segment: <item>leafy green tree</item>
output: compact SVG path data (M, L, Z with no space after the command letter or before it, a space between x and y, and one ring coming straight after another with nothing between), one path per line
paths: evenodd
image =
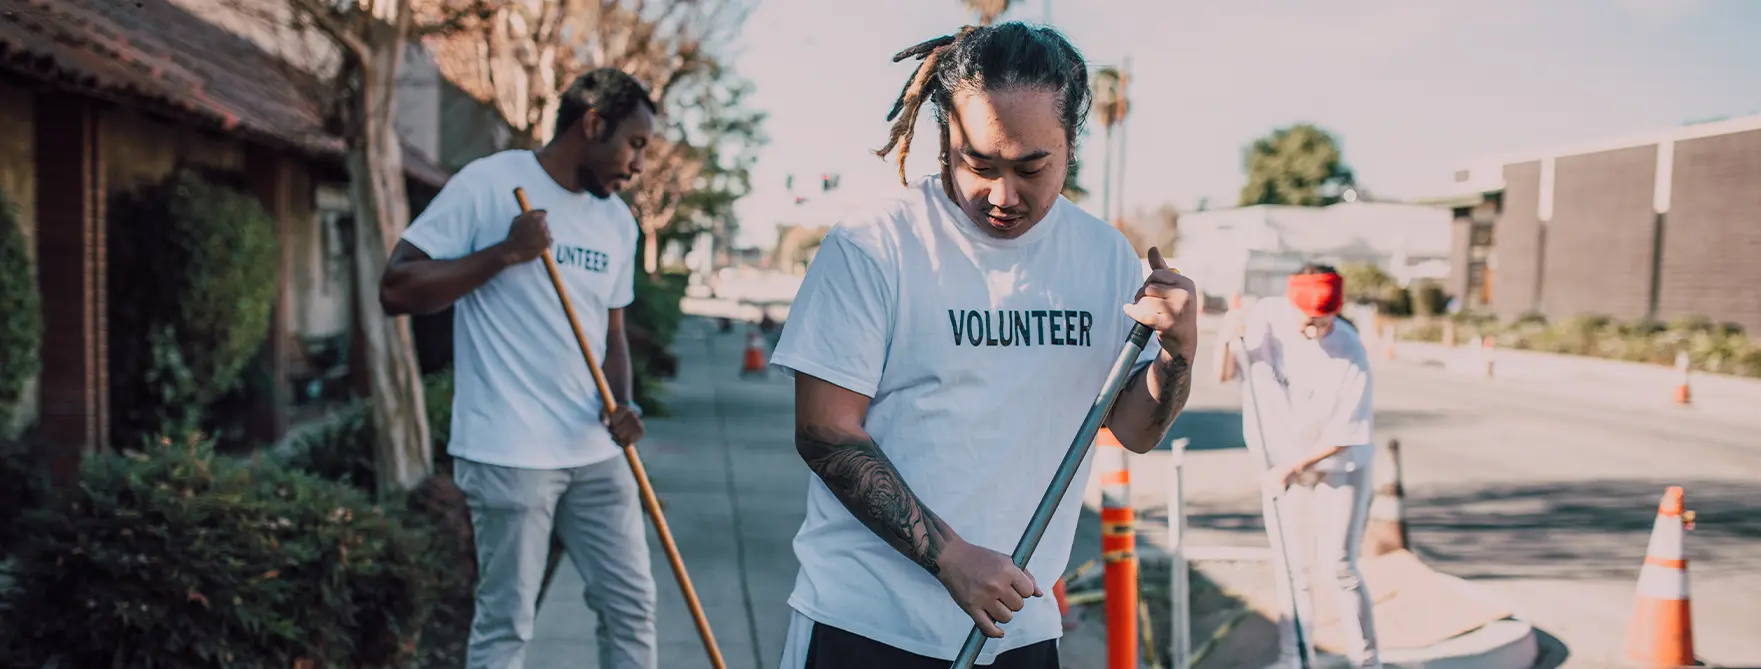
M1354 175L1344 161L1336 139L1329 133L1312 124L1302 123L1290 127L1277 129L1267 136L1255 140L1245 151L1244 164L1247 174L1247 183L1241 190L1239 205L1244 206L1267 205L1324 206L1338 202L1344 188L1356 185Z
M675 89L676 103L688 115L673 131L669 141L681 149L680 162L691 164L690 179L674 184L657 179L653 185L664 186L649 193L639 187L630 193L634 206L642 206L645 195L656 200L676 202L667 219L657 222L660 246L672 240L687 245L701 232L711 232L717 239L732 240L739 228L733 205L751 192L751 172L757 161L756 151L769 141L764 129L767 113L749 108L746 101L754 88L750 81L714 61L690 76Z
M1395 286L1396 280L1373 263L1344 263L1337 267L1343 279L1347 300L1354 302L1376 301L1382 298L1390 286Z
M18 410L23 402L28 383L40 370L39 349L42 337L41 302L28 249L30 241L17 221L14 205L0 192L0 439L10 437Z

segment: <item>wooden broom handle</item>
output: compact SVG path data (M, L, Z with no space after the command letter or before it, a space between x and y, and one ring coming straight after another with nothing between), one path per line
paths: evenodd
M639 488L639 495L656 529L658 536L692 616L701 640L714 669L726 669L725 663L666 521L658 500L634 445L623 446L624 453ZM582 354L593 377L602 401L605 416L609 417L618 406L602 370L595 360L583 330L566 292L562 278L550 250L547 246L542 255L554 289L568 319ZM515 187L514 194L522 213L530 212L531 208L523 188Z
M580 349L601 397L604 415L608 417L617 410L618 403L600 366L596 361L576 313L567 295L563 279L548 245L543 251L542 258L554 289L561 303ZM514 192L522 214L529 212L531 208L523 188L515 187Z

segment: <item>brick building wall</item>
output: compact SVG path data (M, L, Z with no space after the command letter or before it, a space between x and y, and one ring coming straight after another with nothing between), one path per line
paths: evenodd
M71 481L84 454L103 450L109 442L107 302L105 192L100 111L93 102L75 95L39 94L34 101L36 200L40 205L37 214L38 273L44 326L38 424L44 459L57 482Z
M1658 148L1656 144L1556 158L1552 214L1546 225L1540 285L1540 307L1550 319L1559 320L1581 315L1599 314L1621 320L1644 320L1649 314L1656 220L1653 199Z
M1657 316L1664 320L1701 314L1717 321L1738 323L1753 335L1761 335L1761 129L1676 142L1674 150L1674 167L1669 209L1664 219Z
M1496 263L1493 278L1492 310L1500 319L1510 319L1536 308L1542 269L1544 231L1539 215L1541 180L1541 164L1538 160L1503 166L1503 177L1505 185L1503 207L1496 229Z

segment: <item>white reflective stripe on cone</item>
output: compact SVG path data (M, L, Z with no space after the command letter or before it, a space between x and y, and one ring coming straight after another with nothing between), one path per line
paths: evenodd
M1661 516L1655 521L1646 556L1670 560L1680 560L1685 558L1683 549L1685 534L1681 517Z
M1368 518L1378 520L1397 521L1401 519L1402 503L1398 496L1390 495L1378 495L1372 498Z
M1646 564L1641 569L1637 589L1638 596L1661 600L1687 600L1689 595L1688 575L1685 569Z

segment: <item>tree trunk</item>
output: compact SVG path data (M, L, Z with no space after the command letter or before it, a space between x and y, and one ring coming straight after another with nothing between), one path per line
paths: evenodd
M1103 218L1108 224L1118 226L1113 214L1112 204L1113 184L1114 142L1114 126L1108 122L1105 127L1105 140L1106 144L1104 156L1105 164L1103 176Z
M645 271L651 278L659 272L658 261L659 241L658 228L644 225L644 263Z
M366 367L369 375L376 482L380 494L411 489L428 475L431 465L431 447L421 380L408 318L387 318L380 305L379 285L391 248L410 218L401 145L395 126L395 84L405 40L395 37L367 40L370 50L358 73L361 87L353 102L354 120L360 124L347 162L356 214L355 275L360 307L357 319L366 343Z

